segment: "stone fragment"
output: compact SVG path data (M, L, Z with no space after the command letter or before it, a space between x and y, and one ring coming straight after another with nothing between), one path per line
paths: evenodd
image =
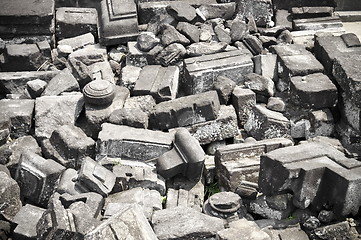
M275 138L280 137L285 137L289 136L290 132L290 123L288 119L281 113L269 110L265 106L261 105L256 105L250 115L245 125L245 129L250 135L258 140L263 139Z
M239 132L238 130L237 117L235 110L233 106L229 106L221 105L217 119L199 123L194 124L188 127L184 127L190 132L192 136L198 140L201 145L209 144L213 142L228 139L237 136Z
M78 180L82 185L84 184L90 191L94 191L100 194L105 197L111 192L115 184L116 176L112 172L100 165L89 157L86 157L83 161L79 173Z
M83 89L86 84L93 80L92 72L91 71L90 67L89 67L82 62L72 57L73 58L69 58L67 63L68 67L71 71L73 75L77 80L81 89Z
M253 58L254 62L255 73L271 79L276 82L278 79L277 57L277 55L273 54L267 54L265 55L258 55Z
M122 76L121 81L122 85L128 88L128 89L132 89L134 86L139 76L140 72L142 69L139 67L128 65L127 65L120 71L122 71L121 76Z
M151 226L144 215L141 207L137 204L124 205L124 206L119 212L111 217L107 220L103 222L93 230L87 233L84 238L85 240L108 239L118 239L126 236L133 239L156 240L157 238L153 231Z
M263 47L266 48L268 48L273 45L277 45L277 39L275 37L269 36L262 36L262 35L258 37L261 42Z
M33 118L34 106L34 100L16 100L4 99L0 101L0 112L10 119L11 125L11 136L15 137L19 137L27 135L31 131Z
M214 237L217 232L224 229L223 220L217 218L211 217L201 213L194 209L185 207L177 207L157 211L153 214L152 223L154 231L160 240L167 239L178 239L182 240L195 238L196 239Z
M182 34L188 38L192 43L196 43L200 41L199 40L200 35L198 27L194 25L187 22L179 22L177 25L176 29Z
M139 128L143 128L147 129L148 127L148 114L139 109L131 108L122 108L124 109L119 109L114 111L109 118L109 122L114 124L121 125L125 125L131 127Z
M324 136L332 136L335 130L334 119L333 115L329 109L321 109L323 110L314 111L310 112L309 115L310 122L309 137Z
M190 22L196 17L196 12L195 8L190 5L189 4L175 1L169 4L166 9L169 14L179 21Z
M257 214L265 218L270 219L275 219L280 220L289 217L293 209L292 202L292 195L290 194L279 194L281 195L266 196L264 195L259 197L251 202L249 208L252 213Z
M62 173L66 169L61 165L54 161L49 159L45 159L33 152L29 151L24 151L21 155L16 174L15 178L19 185L21 190L21 195L26 199L35 204L43 207L46 206L51 195L55 192L57 184Z
M227 45L226 43L222 42L215 42L211 41L213 42L200 42L194 43L188 46L187 49L187 54L192 57L200 56L205 55L213 54L217 53L222 52L224 51Z
M182 174L191 180L198 180L201 176L203 169L205 154L198 141L193 137L191 135L187 129L181 128L175 134L174 146L172 150L161 155L157 160L157 172L162 176L167 179L173 177L178 174Z
M259 0L255 1L251 0L240 0L238 4L236 13L239 18L243 19L251 15L253 16L257 26L260 27L271 27L275 24L272 22L273 12L272 1L268 0Z
M115 96L115 86L111 83L109 81L103 80L94 80L89 83L84 87L83 91L84 99L87 103L97 105L106 105L110 104L113 100Z
M87 192L85 193L80 193L73 195L66 193L60 195L59 198L65 208L73 208L72 204L76 203L77 202L81 202L88 206L87 212L87 215L93 218L97 218L100 216L104 203L104 199L100 194L93 192ZM78 210L82 210L85 208L82 206L77 205L80 209ZM71 169L70 168L66 170L66 171Z
M83 34L90 33L95 36L97 36L97 25L98 15L96 9L92 8L80 8L66 7L56 8L56 35L57 39L61 39L70 38Z
M260 229L256 223L252 221L249 221L245 219L240 219L229 223L229 228L217 232L217 239L222 240L236 240L240 239L261 240L271 240L270 236L264 231Z
M217 92L220 100L220 104L227 104L230 98L232 93L236 86L236 83L232 80L228 78L221 75L222 76L218 76L216 80L214 82L214 88Z
M2 171L0 171L1 182L0 186L0 201L2 205L1 210L1 214L0 212L1 217L9 221L13 221L14 218L21 208L22 204L21 205L20 194L20 189L18 185L15 180L10 177L9 175Z
M3 115L0 118L0 146L4 145L8 140L10 136L11 128L11 124L10 117Z
M161 41L164 46L167 46L173 43L177 43L181 44L185 46L190 44L190 40L188 40L185 36L178 32L176 28L168 24L165 24L161 26L161 30L162 34L161 37Z
M148 114L150 113L156 104L155 99L150 95L143 95L141 96L134 96L126 99L128 100L125 101L124 108L127 109L138 109Z
M137 39L137 43L140 51L148 51L155 47L156 45L160 43L160 39L155 36L154 33L150 32L144 32L140 33Z
M229 44L231 43L230 30L227 31L223 25L219 24L220 25L216 25L214 28L215 33L219 41L222 42Z
M44 81L39 79L36 79L34 80L29 81L25 84L27 84L27 90L32 98L34 99L40 96L46 87L47 83L47 82Z
M14 230L14 238L21 239L36 239L37 236L36 227L37 224L40 219L45 211L45 209L41 208L35 206L30 204L25 204L16 215L13 220L14 223L18 225L16 227Z
M167 66L175 64L178 62L183 59L187 52L185 48L182 44L176 43L174 43L169 45L160 51L155 60L156 63L166 67Z
M176 66L163 67L158 65L148 65L143 68L136 82L132 93L134 96L145 95L152 95L158 103L164 101L175 99L178 91L179 68Z
M292 16L294 19L311 18L323 17L332 16L334 11L334 8L330 7L292 7L290 13L291 11Z
M49 158L53 159L67 168L71 167L76 169L80 168L82 161L85 157L94 157L95 153L95 144L94 140L89 137L79 128L73 125L64 125L54 130L52 133L48 143L48 147L47 151L44 151L44 155Z
M129 41L136 40L138 33L137 6L135 2L131 0L131 1L123 0L125 1L106 0L102 0L100 4L100 11L98 11L99 17L99 40L102 45L110 45L123 44Z
M232 2L229 3L207 4L202 5L197 9L202 16L207 20L209 19L222 18L226 20L228 20L232 18L235 12L236 6L236 4Z
M276 27L280 27L284 29L292 30L292 17L288 10L282 9L276 9L275 16L275 21Z
M118 158L135 160L140 161L144 161L157 158L164 153L170 150L173 139L173 135L169 133L164 133L159 131L155 131L111 124L107 123L104 123L98 137L96 161L98 161L104 158Z
M75 37L68 38L58 41L58 45L64 45L71 46L73 50L74 51L86 47L84 46L95 44L95 41L94 37L92 33L86 33L84 34L75 36Z
M351 239L352 234L351 233L350 225L347 221L343 221L341 222L319 227L313 230L313 234L312 235L317 237L320 239L326 239L330 238L341 239Z
M244 38L247 34L249 30L247 24L239 19L237 19L237 18L233 20L230 26L230 34L232 42L240 41L244 39Z
M216 91L210 91L208 92L202 93L190 96L181 97L176 99L160 103L155 106L150 116L149 120L150 120L149 124L151 128L163 130L178 127L182 127L187 126L198 123L216 119L218 115L218 113L220 106L218 97Z
M106 48L101 47L97 45L90 45L75 51L70 54L68 58L69 62L71 62L73 58L81 62L87 66L89 66L93 64L98 62L102 62L107 60L107 53Z
M325 17L310 18L302 19L294 19L293 22L293 29L296 30L319 30L327 28L334 28L343 27L342 21L340 20L339 16L329 16Z
M53 78L49 81L45 89L42 93L41 95L44 96L60 95L61 93L66 92L79 91L79 85L77 81L71 73L69 69L66 68L60 72Z
M252 53L253 55L257 55L262 53L263 51L263 46L261 41L257 37L252 35L247 35L243 40L244 43Z
M130 204L135 203L141 206L144 214L147 219L150 220L154 212L162 209L162 201L160 193L158 191L139 187L117 193L112 194L107 197L105 201L105 207L104 205L105 212L105 216L110 217L115 214L116 214L119 209L123 208L123 204Z
M97 62L90 65L89 68L91 72L93 80L104 80L114 84L116 84L116 80L114 78L114 73L113 73L111 65L109 61L100 61L102 62Z
M245 89L238 86L236 86L233 91L232 94L232 103L236 111L236 112L238 119L238 125L243 126L247 121L253 108L256 104L256 95L253 91L249 89Z
M259 186L261 191L267 195L273 194L288 189L294 193L293 204L299 208L304 209L311 205L316 209L322 209L326 202L331 206L334 213L338 216L344 216L358 211L360 204L358 191L355 191L359 183L359 179L360 163L354 159L348 158L329 144L315 142L276 150L266 154L265 156L261 157L261 166L259 178ZM268 177L273 171L277 172L277 177L272 179ZM292 171L292 176L296 176L291 178L290 171ZM332 185L332 189L328 188Z
M353 33L349 33L341 35L341 37L344 42L348 48L353 47L361 47L361 43L358 37Z
M212 25L208 23L205 23L200 26L200 33L199 38L201 42L208 42L212 41L215 35Z
M54 130L65 124L74 124L83 109L84 103L83 98L81 94L74 94L76 95L52 96L45 96L37 98L35 102L35 136L39 138L49 138Z
M268 139L259 141L234 144L228 145L218 148L215 154L216 173L218 178L219 184L221 187L228 191L237 191L241 189L245 181L257 184L260 165L260 157L261 155L272 151L279 148L293 145L292 141L284 138L275 138L273 139Z
M268 100L267 107L268 109L279 112L285 112L286 107L285 104L285 102L281 99L283 98L275 97L270 97Z
M296 225L289 226L286 228L282 229L274 228L276 227L264 229L264 233L265 231L271 238L272 239L291 239L304 240L308 240L310 239L306 233L306 232L302 230L299 224L294 224Z
M332 107L337 103L337 88L327 76L321 73L317 73L313 74L300 77L291 77L290 92L291 98L295 104L303 107L316 109Z
M264 77L255 73L250 73L245 76L245 80L244 85L251 90L256 93L256 98L258 102L261 102L264 98L268 98L273 96L275 91L275 88L274 83L270 78Z
M140 187L154 190L158 191L161 195L165 195L166 191L165 181L164 178L157 174L156 169L151 163L145 163L140 161L128 160L122 160L114 158L110 158L102 160L104 166L113 166L112 169L113 172L116 176L116 183L114 187L113 192L118 192Z
M245 53L241 50L236 50L234 51L218 53L198 57L188 58L184 60L185 67L184 80L180 87L186 94L194 94L207 91L213 88L214 80L221 75L229 78L236 82L236 84L242 83L244 79L244 75L253 72L253 63L250 55Z

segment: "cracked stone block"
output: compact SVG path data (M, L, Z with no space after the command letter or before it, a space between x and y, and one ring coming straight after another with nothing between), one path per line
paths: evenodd
M243 126L247 121L253 108L256 104L256 93L249 89L245 89L239 86L236 86L232 93L232 103L236 111L237 116L238 118L238 122L239 126Z
M255 0L257 1L249 0L241 0L237 1L238 4L236 12L236 13L239 18L244 19L250 15L252 15L253 16L257 26L260 27L265 27L274 25L274 23L272 24L273 11L272 2L271 0Z
M263 55L258 55L253 58L254 63L255 73L271 79L276 82L278 79L277 57L277 55L275 54L269 54L271 53Z
M104 216L109 217L115 214L121 209L122 209L124 204L130 204L135 203L142 207L145 217L150 221L154 211L162 210L162 199L160 193L157 191L139 187L131 189L109 195L106 199L104 209L106 209Z
M157 160L157 172L162 176L167 179L173 177L178 174L185 176L191 180L199 180L202 174L204 164L205 154L203 150L198 141L193 137L191 135L188 130L184 128L180 128L180 129L176 131L174 138L173 149L167 152L160 156Z
M54 15L55 13L54 0L41 2L34 0L24 2L20 0L16 0L12 1L7 0L3 2L3 6L0 11L0 25L3 30L0 35L0 37L10 37L28 35L52 35L54 32Z
M64 92L80 91L79 86L79 85L77 81L68 68L66 68L60 72L55 77L50 80L41 95L42 96L46 96L59 95Z
M43 53L37 44L7 44L5 47L5 52L4 54L5 62L2 67L3 71L9 72L14 71L36 71L41 67L43 63L47 61L51 61L51 56L43 54ZM46 42L46 43L50 50L50 45Z
M259 197L251 202L249 208L252 213L257 214L265 218L270 219L275 219L279 220L288 218L290 215L293 209L292 200L292 195L290 194L282 194L278 195L268 196L263 195Z
M247 121L244 127L247 132L253 137L258 140L265 139L282 137L286 137L290 136L290 123L288 119L281 113L269 110L263 105L256 105L251 112Z
M189 96L182 97L172 100L160 103L156 105L150 115L149 120L149 124L151 128L156 129L164 130L177 127L183 127L188 126L194 124L216 119L217 118L220 107L219 99L216 91L208 91L210 92L201 93Z
M314 142L275 150L261 157L261 165L259 177L259 183L260 191L267 195L270 195L289 190L294 193L293 204L299 208L304 209L310 206L316 209L322 209L325 204L331 207L336 216L344 216L357 213L361 204L359 191L361 166L360 162L352 158L348 158L340 151L328 144L320 142ZM273 174L277 171L277 175Z
M332 107L336 105L338 98L338 92L336 87L329 78L325 75L321 73L317 73L304 76L291 77L290 88L290 95L293 102L299 106L306 108L318 109Z
M187 239L198 239L215 237L217 232L224 229L224 224L222 219L217 218L206 215L192 208L186 207L177 207L157 211L153 214L152 221L153 228L155 233L159 240L172 239L186 240Z
M83 109L84 103L83 94L73 94L75 95L51 96L46 96L40 97L35 100L35 136L38 138L50 138L53 131L63 125L68 124L74 124Z
M36 140L36 139L31 136L23 136L25 137L20 137L11 142L8 143L0 147L0 164L2 164L6 166L9 170L12 176L14 177L22 152L27 150L32 151L38 154L41 154L41 149L38 144Z
M63 39L59 41L58 40L58 45L64 45L71 46L74 52L75 51L81 49L88 45L92 45L95 44L95 39L92 33L85 33L83 34L79 34L73 37Z
M94 229L86 234L84 238L86 240L106 239L113 240L119 239L125 237L138 240L156 240L157 237L148 221L144 215L141 207L137 204L127 204L129 205L124 205L122 209L117 213L108 219L104 221L98 226Z
M25 98L31 98L27 90L27 82L38 79L48 82L56 75L60 72L56 71L25 71L23 72L0 72L0 93L4 95L9 94L17 94Z
M11 178L8 174L2 171L0 171L0 195L1 209L0 216L5 219L9 221L13 221L16 214L20 211L22 204L20 198L20 190L19 186L15 180Z
M217 239L222 240L234 240L243 239L264 240L271 240L270 236L258 226L255 222L246 220L247 219L240 219L229 223L229 228L217 232Z
M69 206L65 206L63 201L58 193L55 193L49 202L48 208L43 215L39 221L37 225L37 238L42 239L61 239L65 238L76 239L83 239L86 234L100 224L100 222L87 213L92 212L89 206L81 200L80 201L76 201Z
M328 28L336 28L343 27L342 21L341 20L339 16L329 16L325 17L308 18L300 19L293 19L293 29L298 31L301 30L318 30Z
M45 209L29 204L25 204L16 215L13 221L17 226L14 230L14 238L21 239L36 239L37 236L36 227L37 224L40 219L45 211Z
M351 100L349 98L351 97L352 99L352 96L348 96L344 93L341 94L342 98L342 115L343 117L347 122L353 128L358 131L361 129L361 108L357 107L355 103Z
M102 45L110 45L123 44L129 41L136 40L138 33L137 7L136 3L132 0L102 0L100 4L99 19L99 40Z
M105 197L111 192L115 184L116 178L115 174L110 171L95 161L88 157L86 157L82 162L82 164L78 174L78 180L80 185L85 185L85 187L92 191L94 191L100 194Z
M0 101L0 112L6 116L10 118L11 126L10 131L11 129L10 135L14 137L19 137L27 135L31 131L34 108L34 100L30 100L26 99L22 100L14 100L4 99Z
M111 159L107 159L107 163L101 163L105 166L111 165L113 173L116 175L116 182L114 187L113 192L118 192L127 190L139 187L146 188L158 191L161 195L165 195L166 191L165 182L164 178L157 174L155 167L149 164L142 162L125 160L113 159L109 158Z
M128 41L127 43L128 49L128 53L126 57L126 65L129 66L139 67L143 67L149 64L153 64L151 63L155 61L154 60L150 55L140 50L136 41Z
M159 65L148 65L142 69L133 89L131 93L135 96L144 95L149 95L153 96L157 103L169 100L175 99L178 91L179 68L176 66L163 67Z
M51 136L49 140L43 140L48 141L45 145L43 142L43 146L47 146L46 152L43 147L44 154L47 158L51 158L64 166L68 168L71 167L76 169L80 168L82 160L86 157L94 157L95 153L95 141L89 137L79 128L73 125L64 125L59 128L53 131Z
M16 174L15 178L19 185L21 190L21 194L24 198L37 205L42 207L46 206L50 197L56 189L57 185L62 173L66 169L61 165L54 161L49 159L45 159L37 154L33 152L29 151L24 151L21 155Z
M189 131L194 138L198 140L201 145L203 145L237 136L239 134L237 120L237 116L234 107L232 106L221 105L217 119L201 123L197 123L185 128Z
M225 52L206 55L198 57L188 58L184 60L185 69L184 74L184 80L180 84L180 89L189 95L208 91L213 89L213 85L218 76L224 76L229 78L238 84L244 81L243 75L253 72L253 67L252 56L241 50L234 50L236 51Z
M216 173L219 181L219 185L228 191L235 191L242 187L242 182L245 181L256 183L258 182L258 175L260 167L260 156L266 153L274 150L280 148L293 145L291 140L284 138L276 138L270 139L247 143L232 144L221 147L217 149L215 156Z
M55 25L56 29L56 39L60 40L73 37L84 34L89 33L94 34L92 35L97 36L97 25L98 15L96 9L92 8L82 8L66 7L56 8L56 21Z
M180 206L185 207L189 207L197 210L201 213L204 200L204 185L201 180L196 183L187 179L183 177L175 177L171 183L168 182L165 208L174 208Z
M104 158L118 158L132 160L143 161L155 159L171 149L172 143L174 136L173 134L145 129L133 128L131 127L104 123L98 137L97 147L96 145L97 152L96 159L98 161Z

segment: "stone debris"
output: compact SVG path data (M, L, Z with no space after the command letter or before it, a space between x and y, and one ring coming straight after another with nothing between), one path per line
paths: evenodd
M360 239L361 173L361 84L361 43L356 34L345 30L343 21L358 21L355 12L343 13L338 10L361 10L360 4L347 0L197 0L193 1L103 0L60 0L38 1L2 0L0 19L0 239L132 239L285 240Z

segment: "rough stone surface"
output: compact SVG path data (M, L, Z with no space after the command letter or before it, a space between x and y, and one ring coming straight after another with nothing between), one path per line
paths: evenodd
M20 199L20 189L18 185L14 179L13 179L3 171L0 171L1 182L0 186L0 200L2 204L3 208L0 215L9 221L13 221L13 220L16 215L20 210L22 205Z

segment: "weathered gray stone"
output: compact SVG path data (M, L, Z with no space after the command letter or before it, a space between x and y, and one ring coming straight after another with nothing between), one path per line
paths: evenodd
M104 80L114 84L116 84L116 80L114 78L114 73L113 73L111 65L109 61L100 61L102 62L97 62L90 65L89 67L92 74L93 80Z
M265 55L258 55L253 58L254 63L255 73L271 79L276 82L278 79L277 57L277 55L273 54L267 54Z
M215 236L217 232L224 229L223 220L217 218L211 217L201 213L194 209L185 207L177 207L175 208L166 209L155 212L152 219L152 223L154 231L160 240L171 239L177 239L181 240L190 239L210 238Z
M138 33L137 6L134 1L122 1L106 0L102 0L100 4L100 10L98 11L99 17L99 40L102 45L110 45L123 44L127 42L132 40L136 40Z
M219 24L214 27L214 31L219 41L222 42L229 44L230 44L232 40L231 41L230 30L225 28L222 24Z
M27 82L27 89L31 97L34 99L40 96L44 90L47 84L48 83L44 81L39 79L35 79Z
M348 48L353 47L361 47L361 43L359 39L356 34L352 33L349 33L341 35L341 37L344 42Z
M268 196L263 195L259 197L251 202L249 208L252 213L257 214L265 218L270 219L275 219L279 220L284 219L289 217L293 209L292 200L292 195L288 194L282 194L278 195Z
M164 101L175 99L178 91L179 68L176 66L163 67L159 65L148 65L143 68L135 84L132 94L136 96L143 95L152 95L158 103Z
M268 109L279 112L284 112L286 108L285 103L282 98L276 97L270 97L268 100L267 107Z
M161 26L161 30L162 34L161 37L161 41L164 46L167 46L173 43L178 43L184 45L189 45L190 41L183 35L179 32L178 32L176 28L168 24L165 24Z
M213 85L216 78L221 75L230 78L238 84L242 83L244 79L244 75L253 72L253 63L250 55L241 50L218 53L190 58L184 60L185 68L184 82L181 83L180 88L187 94L194 94L207 91L213 88Z
M111 82L104 80L95 80L90 82L83 88L84 101L88 103L88 104L95 105L106 106L110 104L113 100L115 96L115 86Z
M2 218L3 218L9 221L13 221L14 218L21 208L22 204L21 205L20 194L20 189L18 185L15 180L10 177L9 175L2 171L0 171L1 182L0 186L0 200L2 205L2 209L0 214Z
M352 235L349 223L347 221L343 221L337 223L320 227L317 228L313 230L313 234L312 235L320 239L327 239L331 238L338 239L346 239L344 240L352 239Z
M187 54L192 57L200 56L205 55L213 54L221 52L223 52L227 46L227 44L223 42L217 42L211 41L213 42L200 42L194 43L188 46L187 49Z
M14 230L14 238L23 239L36 239L37 236L36 227L37 224L40 219L45 211L45 209L41 208L35 206L30 204L25 204L16 215L13 220L14 223L18 225L16 227Z
M228 20L232 18L235 12L236 7L236 3L230 2L232 3L229 3L208 4L201 5L197 10L200 15L205 19L207 20L209 19L222 18L226 20Z
M238 144L231 144L218 148L215 155L216 173L221 187L228 191L236 191L241 188L243 180L255 183L258 181L258 176L260 165L260 157L261 155L279 148L293 145L292 141L284 138L277 138L275 139L268 139L260 141L240 143Z
M176 63L183 59L187 52L185 48L182 44L176 43L172 43L160 51L155 60L155 61L157 64L161 64L163 66L168 66Z
M196 16L196 9L190 5L186 3L182 2L174 1L176 2L171 2L166 8L168 13L172 16L179 21L192 22L193 18L194 20Z
M343 216L357 212L360 206L359 195L357 190L359 183L359 179L360 163L354 159L345 157L344 154L328 144L315 142L276 150L266 154L265 156L261 157L261 166L259 178L260 191L268 195L289 189L294 193L293 204L299 208L304 209L311 205L317 209L321 209L326 202L331 205L336 216ZM271 177L273 172L277 172L277 176Z
M131 205L126 205L116 214L107 220L103 222L93 230L87 233L83 239L87 240L106 239L113 240L121 238L125 236L137 240L156 240L157 238L150 225L143 213L142 208L137 204L129 204Z
M220 101L221 104L227 104L235 87L236 87L236 83L232 80L226 77L222 76L218 76L216 80L214 82L214 89L217 91Z
M230 26L230 34L232 42L240 41L244 39L244 38L248 33L248 28L247 24L239 19L237 19L237 18L233 20Z
M93 80L92 72L91 71L90 67L89 67L79 60L78 60L75 58L69 58L67 64L68 67L71 71L73 75L76 79L78 82L81 89L87 84L91 81Z
M84 34L75 36L71 38L68 38L58 41L58 45L67 45L72 47L73 51L75 51L79 49L86 47L84 46L95 44L95 40L93 34L91 33L86 33Z
M87 66L89 66L93 64L98 62L102 62L107 60L107 53L106 48L101 47L97 45L90 45L78 50L77 50L73 52L69 55L68 59L70 62L73 58L83 63Z
M299 224L295 224L297 225L290 226L284 229L281 229L269 228L263 230L272 238L270 239L289 239L304 240L308 240L310 239L306 233L306 232L302 230Z
M87 156L83 161L80 169L78 178L79 184L84 185L91 191L95 191L103 196L107 196L112 190L115 184L116 177L113 173L96 162Z
M328 28L334 28L343 27L342 21L340 20L339 16L329 16L325 17L310 18L300 19L294 19L293 22L293 29L296 30L318 30Z
M143 95L141 96L136 96L128 98L127 99L125 102L124 107L126 109L139 109L143 111L148 114L152 111L153 108L156 104L155 99L150 95Z
M324 136L332 136L334 132L335 128L335 121L333 115L329 109L321 109L323 110L314 111L310 112L309 115L310 124L309 135L308 137Z
M30 131L32 127L33 116L34 108L34 100L14 100L4 99L0 101L0 112L9 118L11 123L11 136L15 137L19 137L27 135Z
M64 92L80 91L79 90L79 85L77 81L71 73L69 69L66 68L60 72L53 78L49 81L45 89L42 93L41 95L44 96L59 95Z
M98 161L106 157L111 158L115 158L130 159L139 161L143 161L157 158L158 157L171 149L173 138L173 134L169 133L164 133L159 131L155 131L144 129L132 128L132 127L116 125L107 123L102 124L102 129L99 134L97 145L97 153L96 160Z
M259 75L255 73L250 73L245 76L245 80L244 85L251 90L256 93L256 98L258 102L260 102L265 98L273 97L275 90L274 82L269 78Z
M57 184L62 173L66 169L61 165L54 161L49 159L45 159L33 152L29 151L24 151L21 155L16 174L15 178L19 185L21 190L21 196L33 203L43 207L46 206L51 195L55 192Z
M11 124L10 117L8 116L2 115L0 118L0 146L4 145L9 139L11 130Z
M150 116L150 124L149 124L151 128L163 130L178 127L183 127L188 126L194 124L216 119L217 118L220 106L218 97L216 91L210 91L208 92L202 93L190 96L181 97L176 99L160 103L155 106Z
M155 36L154 33L150 32L144 32L140 33L137 39L137 42L138 46L141 51L148 51L155 47L156 45L160 43L160 39Z
M185 36L193 43L199 42L199 35L200 35L198 27L192 24L185 22L179 22L177 25L176 29Z
M139 128L143 128L147 129L148 127L148 114L143 111L139 109L133 108L122 108L124 109L115 110L110 116L108 121L111 123L119 125L125 125L131 127Z
M39 138L49 138L54 130L61 126L65 124L74 124L83 109L84 103L83 99L82 94L74 94L76 95L53 96L45 96L37 98L35 102L35 136Z
M247 35L243 40L244 43L252 53L253 55L257 55L262 53L263 51L263 47L262 43L260 39L253 35Z
M247 219L240 219L229 223L229 228L217 232L217 239L222 240L236 240L240 239L261 240L271 240L270 236L265 232L260 229L255 222L246 220Z
M238 125L243 126L247 121L253 108L256 104L256 95L253 91L249 89L245 89L238 86L236 87L235 87L232 93L232 103L236 111L236 112L238 119Z
M255 1L251 0L239 0L237 8L236 13L239 18L243 19L251 15L253 16L257 26L260 27L264 27L268 26L271 27L275 24L272 21L273 14L272 1L268 0L259 0Z

